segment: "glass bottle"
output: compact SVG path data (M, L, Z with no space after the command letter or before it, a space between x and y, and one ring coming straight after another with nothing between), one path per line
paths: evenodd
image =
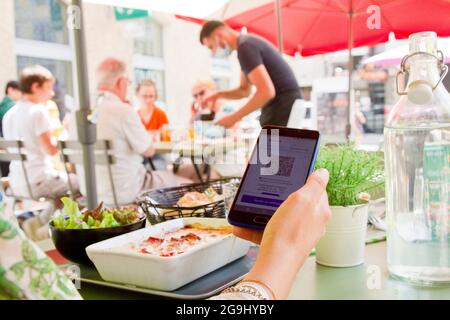
M404 91L397 90L401 97L391 111L384 129L385 147L386 194L388 269L392 276L418 285L450 285L450 95L442 83L447 71L441 52L437 50L437 38L435 32L423 32L410 35L410 54L403 59L401 69L397 78L398 83L400 75L408 75L408 83Z

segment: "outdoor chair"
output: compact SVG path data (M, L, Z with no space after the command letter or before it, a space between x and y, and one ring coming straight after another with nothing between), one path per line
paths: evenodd
M15 194L9 183L8 178L2 178L2 183L0 183L0 187L5 195L13 200L12 207L14 211L16 206L19 201L30 200L41 202L53 200L53 199L42 197L37 198L33 193L25 163L27 160L27 156L25 152L23 141L17 140L10 140L0 139L0 161L19 161L21 164L27 188L28 194L27 196Z
M95 165L100 166L104 166L107 168L109 181L111 188L115 207L119 207L117 197L116 189L112 173L112 166L116 162L115 158L112 154L112 141L102 140L95 143L94 151ZM63 163L69 180L69 187L72 193L75 191L70 182L68 166L71 165L77 165L84 166L82 150L82 145L77 141L59 141L58 145Z

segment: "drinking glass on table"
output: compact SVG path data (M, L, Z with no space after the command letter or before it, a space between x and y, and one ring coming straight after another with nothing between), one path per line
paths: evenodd
M161 132L161 136L160 137L161 141L166 142L170 142L171 140L171 133L169 125L165 124L162 128Z
M195 139L195 130L193 126L192 126L188 128L188 137L189 141L194 141Z

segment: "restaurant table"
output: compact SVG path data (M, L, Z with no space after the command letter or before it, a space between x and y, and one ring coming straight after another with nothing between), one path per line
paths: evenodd
M399 280L394 279L388 275L386 256L386 241L366 245L365 263L359 266L348 268L334 268L317 265L314 257L310 257L297 275L288 299L312 300L333 299L372 300L384 300L411 299L415 300L436 299L445 299L450 300L450 287L418 287Z
M213 152L222 150L227 151L241 147L245 146L245 141L240 140L236 140L224 138L220 138L216 139L207 139L196 141L192 141L166 142L158 142L154 143L155 153L158 154L169 154L173 153L188 157L193 156L203 156L212 154Z
M370 300L389 299L446 299L450 300L450 287L418 287L389 277L386 262L386 241L366 245L365 264L349 268L334 268L317 265L314 256L309 257L304 265L297 275L288 299L301 300L346 299ZM82 283L79 293L87 300L104 300L149 299L159 299L161 298L136 292ZM51 245L48 241L39 245L46 251Z
M237 149L251 146L252 141L239 139L240 140L236 140L225 138L218 138L216 139L205 139L197 141L163 142L156 142L154 145L155 153L161 155L167 155L171 154L175 156L172 162L176 162L179 158L190 158L196 172L197 176L201 182L207 182L210 180L211 166L215 157L224 156L226 153ZM200 165L204 165L204 169L206 174L206 179L203 178L202 169Z

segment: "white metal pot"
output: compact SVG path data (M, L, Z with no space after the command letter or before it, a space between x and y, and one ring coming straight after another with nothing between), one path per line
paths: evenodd
M332 213L332 217L326 227L326 233L316 246L316 262L321 265L333 267L348 267L360 265L364 262L364 254L368 217L368 204L345 207L337 206L331 207Z

